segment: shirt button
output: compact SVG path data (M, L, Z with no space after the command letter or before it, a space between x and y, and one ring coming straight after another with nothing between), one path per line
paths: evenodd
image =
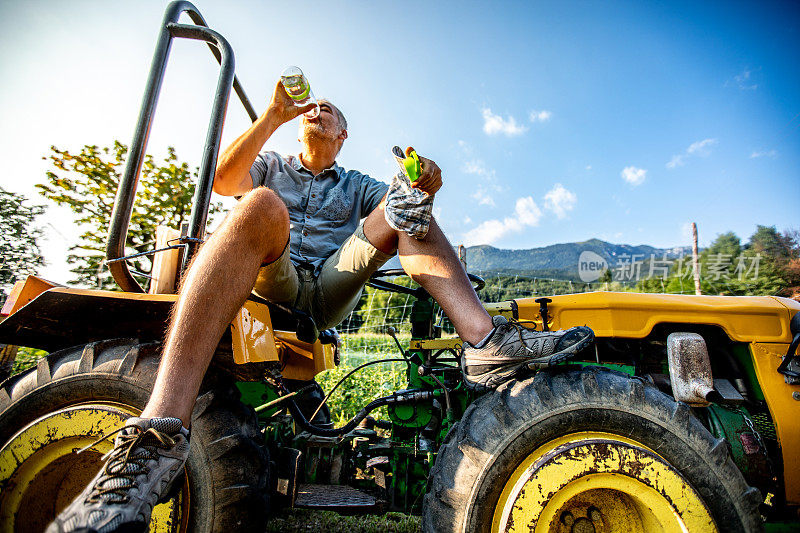
M313 193L311 195L312 199L313 198L317 195Z
M304 236L308 236L308 231L306 230L304 230L303 233Z

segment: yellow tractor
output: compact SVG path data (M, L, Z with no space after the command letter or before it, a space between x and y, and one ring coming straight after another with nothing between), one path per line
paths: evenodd
M179 489L154 510L150 531L263 531L273 511L283 508L329 509L342 513L381 513L388 509L421 514L425 532L618 532L797 531L800 526L800 303L778 297L713 297L599 292L487 304L488 311L542 330L588 325L596 332L596 343L576 360L535 370L482 395L465 389L458 364L461 341L442 337L429 294L391 281L403 272L385 271L370 282L374 287L412 295L411 340L393 357L407 368L405 388L370 402L346 425L336 428L314 416L321 403L304 383L338 362L336 335L318 331L309 316L253 297L244 305L219 345L194 409L190 457ZM233 53L224 37L208 28L194 5L180 0L167 7L109 234L108 264L123 292L69 288L31 277L15 286L1 313L0 343L39 348L49 352L34 368L0 383L0 532L39 532L94 475L111 443L97 440L143 409L153 385L170 308L175 301L174 281L203 238L223 119L232 87L253 119L257 117L233 74ZM171 43L176 37L206 41L222 64L189 228L173 237L166 230L155 252L153 282L146 293L127 270L124 243L148 134ZM194 24L177 23L186 12ZM385 406L387 417L377 417L376 408Z

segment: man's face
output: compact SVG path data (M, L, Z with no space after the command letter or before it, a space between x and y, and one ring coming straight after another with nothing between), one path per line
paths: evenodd
M338 117L331 104L325 102L320 105L320 112L317 117L310 119L304 115L301 116L299 139L302 142L331 142L336 140L342 132L342 127L339 121Z

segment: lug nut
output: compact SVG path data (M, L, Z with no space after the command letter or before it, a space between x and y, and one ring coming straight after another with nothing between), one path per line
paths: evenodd
M575 520L573 516L569 511L566 511L561 514L560 521L567 526L571 526L574 522Z
M595 522L599 522L602 521L602 515L598 509L591 506L588 510L588 515L591 520Z

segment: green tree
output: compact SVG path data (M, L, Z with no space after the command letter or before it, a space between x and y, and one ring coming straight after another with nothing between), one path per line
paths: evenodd
M782 234L777 232L776 227L759 225L747 244L742 246L739 237L732 232L721 234L700 254L701 288L704 294L715 295L791 295L800 292L800 233L788 230ZM637 290L645 292L693 293L691 261L688 257L673 262L668 280L646 279L637 284Z
M783 242L781 236L777 231L775 226L769 226L757 225L756 230L750 238L748 245L748 249L768 256L774 258L785 256L787 253Z
M800 300L800 230L796 229L789 229L784 231L781 237L783 244L788 251L788 255L782 267L786 282L786 289L784 294L793 298Z
M76 154L53 146L47 157L54 169L47 172L47 181L36 186L41 194L57 204L69 207L76 215L75 221L83 230L79 242L71 247L67 260L77 278L71 282L100 288L113 289L115 285L104 263L107 234L118 186L124 168L127 146L115 140L111 146L86 145ZM157 226L164 225L178 229L182 223L188 221L198 170L190 170L188 163L179 161L174 149L170 146L164 161L156 162L150 154L145 157L139 181L137 197L131 217L126 244L126 253L137 253L154 249L155 230ZM129 261L133 271L148 273L152 265L150 257L140 257ZM221 204L215 203L210 206L209 219L221 210ZM146 283L146 276L136 275L142 285Z
M732 232L727 232L718 235L706 251L709 254L721 254L736 257L741 253L741 242L738 236Z
M747 246L747 255L759 257L763 275L759 276L770 280L778 289L771 294L778 294L788 296L798 292L798 285L800 285L800 235L797 230L787 230L783 233L779 233L774 226L766 226L758 225Z
M34 225L35 218L44 212L44 207L37 205L26 205L26 197L0 188L0 291L17 280L29 274L34 274L44 263L37 240L42 234L42 230ZM0 300L4 300L4 296L0 295Z

